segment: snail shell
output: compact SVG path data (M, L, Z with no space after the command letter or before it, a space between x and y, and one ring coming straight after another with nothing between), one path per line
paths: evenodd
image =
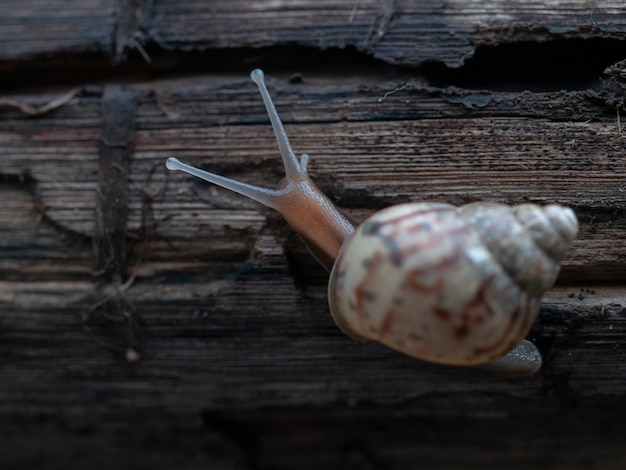
M411 203L394 206L378 212L360 225L341 251L332 271L329 286L329 301L333 317L342 330L351 336L363 340L374 339L408 355L435 362L457 365L479 364L499 357L511 350L526 336L538 313L542 295L556 281L561 259L577 232L577 221L571 209L553 205L543 207L527 204L512 207L491 203L475 203L460 207L435 203Z
M542 295L554 282L559 272L560 262L579 229L572 209L554 205L542 207L526 204L512 207L490 203L476 203L459 207L436 203L403 204L382 210L356 228L315 185L307 173L308 156L296 158L264 82L262 70L252 70L251 77L258 86L277 138L286 176L276 190L254 186L201 170L169 157L166 164L169 169L183 171L251 198L279 211L302 238L313 255L331 274L329 284L329 303L334 320L345 333L362 341L376 340L411 356L434 362L456 365L477 365L501 375L530 375L540 367L542 357L532 343L523 340L537 316Z

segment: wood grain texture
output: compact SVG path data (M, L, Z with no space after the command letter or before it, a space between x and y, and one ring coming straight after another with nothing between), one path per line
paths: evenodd
M455 68L472 56L478 46L523 41L542 41L558 38L621 38L625 25L622 2L555 1L546 9L540 2L512 1L483 2L479 1L368 0L352 1L326 0L319 2L295 1L236 1L206 3L193 0L182 2L170 1L155 2L149 36L163 47L177 49L255 47L296 44L317 49L353 47L387 63L417 65L435 59Z
M265 69L269 87L296 153L309 153L312 178L346 213L358 220L391 203L425 200L463 204L475 201L560 203L573 207L581 222L581 233L568 255L556 287L548 293L530 337L545 356L541 373L523 380L492 377L475 370L442 367L410 359L374 343L358 344L339 332L328 313L325 274L278 214L236 195L164 168L165 158L173 155L209 170L259 185L276 185L283 174L271 128L256 87L247 76L218 63L185 77L173 68L168 79L120 76L96 85L73 81L73 98L59 101L70 90L25 90L0 99L0 367L0 462L3 468L312 468L483 468L622 469L626 463L624 432L626 297L626 165L623 127L625 62L617 62L593 85L558 91L518 91L524 87L439 87L412 69L397 70L389 64L418 64L431 59L456 66L479 45L545 40L623 37L624 27L618 4L552 1L548 7L529 2L362 2L267 2L155 2L83 3L85 11L120 9L118 34L126 37L138 28L153 40L151 53L212 48L227 53L237 47L269 47L255 63L273 63L289 43L303 59L314 49L323 60L310 67ZM326 48L358 44L377 31L384 5L395 7L382 37L362 47L384 61L372 68L356 70L325 60ZM58 42L44 29L11 67L15 76L40 66L36 51L58 51ZM50 18L51 30L65 31L74 42L64 52L76 59L85 51L83 34L66 28L71 14L59 3ZM112 61L126 50L119 36L103 45ZM18 10L0 20L0 30L20 15ZM37 3L23 2L33 20L37 19ZM23 112L29 109L46 109L36 117Z
M96 52L104 53L112 51L117 12L116 3L106 0L90 0L68 4L66 0L30 0L22 2L14 2L10 0L1 0L0 5L2 16L0 23L0 60L23 60L50 54Z
M1 263L3 389L0 412L10 415L17 408L29 429L35 416L55 407L78 428L89 426L96 435L108 432L99 424L86 424L81 408L93 407L105 417L120 407L131 410L131 422L149 413L203 416L213 438L242 446L238 436L248 433L257 450L235 451L226 463L249 459L289 466L299 454L285 451L275 458L271 448L291 442L279 423L283 420L317 433L326 428L353 429L352 419L383 420L386 426L424 420L454 420L480 412L505 416L513 402L530 414L504 450L491 454L492 461L507 461L512 443L530 433L548 408L559 417L581 405L584 414L612 404L610 397L626 391L621 337L626 309L626 292L613 284L626 280L626 247L619 241L626 227L626 164L620 152L624 144L614 112L604 104L612 92L529 93L475 93L415 87L380 103L376 100L391 84L362 85L357 77L330 80L313 76L298 84L289 84L285 77L269 77L269 85L296 151L310 153L312 177L352 216L360 219L379 207L407 200L436 200L461 204L477 200L558 202L574 207L581 221L581 234L564 263L560 286L549 293L531 337L545 354L543 373L525 380L502 380L473 371L434 366L404 357L377 344L360 345L343 336L332 323L325 300L325 276L278 215L240 197L164 169L164 158L173 154L211 170L261 185L279 181L282 171L271 130L254 85L245 77L213 77L133 86L138 99L127 195L128 266L122 280L137 276L130 287L116 294L125 308L97 310L113 293L95 291L90 244L95 229L93 208L98 196L98 136L106 113L121 113L126 100L100 108L96 91L82 92L64 107L36 120L20 117L17 111L4 112L0 136L8 153L3 162L4 192L12 204L3 207L1 227L8 226ZM396 447L375 449L372 458L402 464L405 440ZM369 446L350 440L341 458L369 460ZM429 397L457 403L455 412L434 411ZM531 445L524 458L537 463L543 447ZM320 407L332 416L321 425L310 407ZM599 456L614 463L611 440ZM365 403L375 407L365 419L356 411ZM337 458L337 452L322 456L311 468ZM141 354L139 363L125 361L129 350ZM579 446L579 434L572 432L564 441ZM294 445L307 447L313 444L301 435ZM281 417L290 409L298 410L296 419ZM484 416L471 425L486 425Z
M486 2L471 0L445 2L416 0L333 0L313 1L238 0L205 2L200 0L131 0L118 2L101 0L79 2L24 0L17 9L10 0L4 0L0 5L4 13L0 22L0 61L69 54L97 53L115 63L128 56L141 61L149 58L146 49L157 54L160 49L177 51L230 50L276 46L302 46L317 50L353 48L387 63L414 66L434 60L456 68L474 54L478 47L521 42L541 42L559 39L621 39L626 25L622 3L580 0L553 0L547 9L542 3L519 0Z

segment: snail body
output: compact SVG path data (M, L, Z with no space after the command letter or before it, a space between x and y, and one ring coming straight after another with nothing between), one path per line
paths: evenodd
M557 205L539 206L531 204L512 206L480 202L458 207L446 204L423 202L396 205L377 212L356 228L316 186L307 173L308 155L296 159L263 80L263 72L257 69L250 74L259 87L277 138L286 176L276 190L253 186L200 170L170 157L166 162L168 169L181 170L256 200L279 211L302 238L313 255L330 272L328 296L332 315L340 329L353 338L363 341L375 340L410 356L433 362L452 365L477 365L503 375L530 375L540 367L541 357L534 345L524 339L538 314L542 296L556 280L561 260L577 233L578 225L573 210Z

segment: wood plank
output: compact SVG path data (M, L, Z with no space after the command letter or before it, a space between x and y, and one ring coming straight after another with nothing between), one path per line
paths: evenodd
M79 95L63 108L34 121L8 112L1 138L10 151L3 170L14 179L27 175L33 196L6 207L3 218L24 225L18 232L35 233L37 224L81 239L63 264L65 282L51 274L49 282L41 282L40 271L59 254L39 262L25 261L7 245L3 271L15 273L0 286L4 300L4 348L16 355L21 340L29 345L29 358L11 373L11 390L3 408L8 411L27 387L46 404L71 407L75 395L60 396L53 385L69 358L51 351L73 351L71 381L80 389L93 386L93 366L109 372L102 389L136 387L146 379L164 391L172 379L182 384L168 407L177 407L181 396L191 411L207 406L270 406L332 403L344 394L379 404L468 388L491 393L531 397L554 386L552 377L566 375L577 379L566 391L579 399L600 389L623 393L620 350L612 347L613 328L620 328L625 302L623 289L604 288L599 282L624 282L626 247L617 242L625 227L625 194L619 189L626 176L626 164L618 155L624 143L614 116L580 92L549 94L531 99L557 103L557 116L546 117L539 107L533 117L524 103L528 94L488 94L489 104L475 109L457 101L474 99L451 90L413 89L380 104L377 100L388 83L366 90L353 85L307 79L306 84L291 85L275 77L269 83L296 149L312 154L311 173L350 215L360 218L390 203L425 198L462 204L477 200L559 202L573 206L581 219L581 234L564 263L561 287L552 291L544 302L543 312L531 335L546 352L545 375L518 382L485 377L474 371L449 369L409 359L375 344L359 345L340 335L328 315L324 289L325 277L278 215L251 202L164 169L163 160L172 153L216 171L259 184L279 180L282 172L271 131L253 85L246 78L208 78L198 83L176 82L138 86L135 151L131 162L128 198L129 268L125 274L138 276L124 295L129 301L127 316L93 316L89 253L83 249L94 228L93 211L65 208L75 195L95 191L97 139L94 95ZM107 351L128 352L128 348L140 350L142 378L139 382L119 378ZM140 393L130 403L165 403L162 396ZM23 186L17 179L7 196L25 199ZM569 339L572 331L600 346L591 354L586 341ZM575 119L563 120L572 101L578 102ZM63 152L76 152L72 165L62 165ZM49 335L62 324L67 333L52 340ZM588 358L601 358L605 367L589 367ZM37 363L45 358L46 380L42 381ZM32 243L47 243L45 229ZM407 373L421 380L406 384ZM306 103L306 107L288 107L291 102ZM504 112L505 103L520 103ZM255 371L240 375L225 371ZM54 313L61 304L66 314ZM582 295L581 287L595 292ZM383 375L385 382L370 383ZM338 384L326 390L324 383Z
M561 203L572 206L581 220L581 233L567 257L557 285L545 297L540 315L529 336L545 357L540 373L522 380L496 378L476 370L443 367L407 358L378 344L353 342L337 330L326 303L326 276L278 213L163 167L170 154L218 173L257 184L276 184L283 175L275 141L256 88L245 74L225 73L230 65L218 62L190 77L173 68L170 80L117 76L128 99L111 99L112 85L85 86L80 79L69 102L67 91L31 90L0 99L0 198L0 458L3 468L137 467L226 468L408 468L485 469L485 465L510 468L622 469L626 463L624 436L626 277L626 200L623 119L624 63L615 63L600 82L553 92L553 84L523 92L524 86L467 88L443 87L411 69L335 66L325 48L354 46L389 63L419 64L432 59L457 67L481 45L519 43L527 55L533 48L526 41L604 39L622 37L624 17L616 3L550 2L550 8L530 2L321 2L235 2L123 2L116 36L89 44L82 29L69 33L72 13L94 26L88 12L111 11L119 5L91 2L71 13L55 2L45 43L18 44L4 67L15 81L45 63L31 58L59 50L64 27L74 42L65 42L71 63L82 50L105 50L110 61L123 57L129 35L139 31L155 40L151 52L210 49L226 56L244 47L295 45L293 57L320 50L322 61L294 70L280 64L283 48L264 49L268 84L296 152L309 152L312 177L342 209L359 221L382 207L405 201L432 200L463 204L475 201ZM0 21L0 33L26 10L37 23L37 3L30 0ZM91 30L98 39L110 24L105 20ZM109 228L118 236L114 247L106 245ZM30 78L46 87L48 74ZM127 181L110 177L127 170ZM112 265L102 247L112 248ZM385 7L395 12L385 21Z
M2 15L0 19L0 61L22 60L64 53L80 54L88 52L106 54L114 50L113 40L115 36L116 26L120 20L115 2L104 0L91 0L72 3L70 8L66 0L28 0L17 3L9 0L3 0L0 4Z
M414 66L434 61L458 68L482 46L575 39L622 40L626 25L621 2L574 0L552 1L548 10L541 4L521 0L489 3L473 0L446 2L415 0L364 0L346 1L336 0L285 2L262 0L204 1L196 0L134 1L117 3L104 0L82 1L68 9L65 1L22 0L17 8L6 0L5 13L0 21L0 62L62 55L95 54L114 63L129 57L138 62L150 61L151 54L157 61L162 50L185 51L233 51L272 46L301 46L319 50L352 48L387 63ZM597 54L603 54L607 48L597 48ZM80 69L80 61L72 64Z
M362 88L357 77L341 81L310 77L305 84L287 84L286 79L270 78L270 85L296 150L310 154L313 179L350 215L361 220L375 210L401 201L428 200L462 204L484 199L511 204L529 201L540 203L558 202L574 207L582 223L580 236L564 263L564 275L570 283L624 279L625 246L614 242L625 226L625 164L621 154L623 145L616 114L609 108L610 92L603 98L596 93L580 92L531 94L521 93L480 92L482 106L472 106L479 96L452 89L442 90L416 87L393 96L381 104L377 100L392 83ZM162 162L171 155L257 185L280 181L282 170L272 132L254 86L248 79L231 77L194 83L172 82L148 90L139 85L140 102L128 200L128 230L139 234L149 206L155 227L150 254L159 260L182 261L178 249L185 247L184 259L245 259L266 223L277 225L283 240L291 233L272 212L232 194L166 171ZM93 232L93 206L96 195L98 119L97 95L83 94L52 115L35 120L17 119L18 113L8 114L7 131L0 136L8 153L3 165L5 175L27 175L37 185L38 203L46 219L64 229L89 238ZM292 243L288 247L298 259L305 255L305 249ZM146 201L146 191L154 197Z
M540 3L520 0L504 2L461 1L445 2L417 0L365 0L345 1L335 0L286 2L257 0L214 1L209 3L193 0L178 1L169 0L155 3L149 31L151 39L164 49L194 50L296 45L319 49L352 47L387 63L415 66L433 60L440 61L451 67L458 67L481 46L526 41L541 41L572 38L605 38L622 39L626 24L622 3L578 0L554 0L547 9Z

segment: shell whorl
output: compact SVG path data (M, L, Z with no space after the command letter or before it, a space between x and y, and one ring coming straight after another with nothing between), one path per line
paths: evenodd
M542 294L556 281L562 257L577 231L576 218L571 210L558 206L541 207L529 204L512 207L488 203L476 203L461 207L434 203L412 203L390 207L379 212L359 226L342 250L332 271L329 286L329 300L334 318L342 330L357 339L378 341L412 356L436 362L463 365L485 362L505 354L525 337L537 316Z
M554 205L543 207L531 204L525 204L512 207L493 203L473 203L459 208L462 218L479 233L481 240L508 275L526 292L539 297L552 286L558 275L561 260L576 234L578 225L572 209Z

